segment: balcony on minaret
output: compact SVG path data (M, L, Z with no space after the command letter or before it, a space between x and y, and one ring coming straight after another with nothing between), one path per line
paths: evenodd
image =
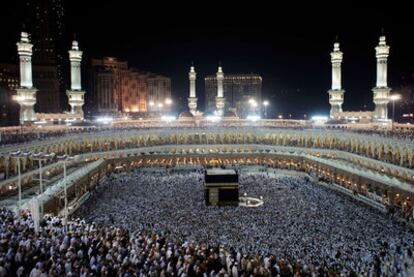
M69 56L71 68L71 90L68 90L67 93L69 105L71 106L71 114L78 114L79 118L83 119L83 112L82 107L84 104L84 97L85 91L82 90L81 83L81 64L83 51L79 50L79 46L77 41L72 41L72 47L69 51Z

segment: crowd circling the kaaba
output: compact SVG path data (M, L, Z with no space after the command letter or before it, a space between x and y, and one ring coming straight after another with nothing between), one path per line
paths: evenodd
M397 222L392 218L350 198L319 185L307 178L264 172L241 171L240 176L240 192L255 197L263 196L264 204L258 208L205 206L203 196L203 169L199 168L175 170L177 169L143 169L113 174L97 187L89 199L72 217L65 229L59 217L47 216L39 232L35 232L30 213L25 213L20 217L6 209L0 209L0 276L229 276L408 276L412 275L414 233L411 229Z

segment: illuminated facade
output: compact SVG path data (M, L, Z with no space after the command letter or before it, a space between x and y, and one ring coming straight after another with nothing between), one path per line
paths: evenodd
M205 166L215 162L224 165L261 165L311 173L331 185L339 185L353 192L365 195L380 204L385 204L395 208L403 208L408 202L412 207L414 196L414 147L410 140L364 134L338 129L267 128L256 126L240 128L231 124L222 127L216 124L212 127L190 127L184 126L173 128L169 125L159 128L149 128L144 125L140 127L134 126L124 130L121 136L117 130L103 132L99 131L86 133L81 136L77 133L59 136L46 142L33 140L18 146L10 145L0 149L0 172L4 172L4 185L0 187L0 195L9 195L17 190L17 172L16 159L10 153L17 148L22 151L30 151L48 153L52 152L58 155L69 153L78 155L81 168L74 171L80 173L97 162L103 164L102 169L110 170L120 165L129 168L145 166L168 166L201 164ZM25 173L22 177L23 188L32 186L38 172L37 163L33 162L32 156L23 156L21 165ZM49 161L48 172L62 172L62 163L58 161ZM96 170L103 178L106 174L104 170ZM47 194L55 198L57 193Z
M346 111L344 112L335 112L331 113L331 118L347 122L362 123L369 123L373 121L373 114L375 114L371 111Z
M119 113L129 113L168 112L172 103L169 101L171 98L171 79L165 76L129 68L127 63L111 57L106 57L102 59L94 59L92 62L92 81L90 89L92 93L92 106L96 113L114 114Z
M123 73L121 82L122 100L122 112L127 113L143 113L147 112L147 94L146 75L140 73L132 70L128 70Z

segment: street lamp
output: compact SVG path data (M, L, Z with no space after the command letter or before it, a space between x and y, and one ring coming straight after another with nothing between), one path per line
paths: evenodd
M401 99L401 95L397 94L394 94L389 97L389 98L392 102L392 123L394 123L395 109L395 102Z
M257 108L258 104L256 100L252 98L248 100L248 102L250 106L251 109L249 110L253 113L254 113L256 108Z
M16 158L17 160L18 179L18 199L17 212L19 217L20 217L21 205L22 196L21 183L21 174L20 161L20 157L24 156L25 157L29 156L32 153L28 152L24 152L23 154L20 150L11 153L11 156Z
M45 154L41 152L37 153L32 154L32 158L33 160L37 160L39 164L39 185L40 191L39 195L42 195L43 193L43 187L42 168L42 161L46 161L49 159L53 158L55 155L55 153ZM41 215L43 215L44 208L43 201L41 201Z
M263 100L264 112L264 116L266 120L267 117L267 106L269 105L269 101L265 100L264 102Z
M165 104L169 106L172 105L173 102L172 101L170 98L168 98L165 100Z
M153 108L155 105L154 101L149 101L148 106L149 104L150 109L149 109L152 113L153 109Z
M160 102L160 103L157 104L158 109L158 113L161 114L162 110L162 109L164 106L164 104Z
M67 231L68 214L68 210L67 203L68 205L67 192L67 182L66 175L67 177L66 170L66 162L75 159L75 157L71 156L69 156L65 154L66 155L58 156L57 159L63 162L63 170L64 194L64 221L65 231Z
M171 112L171 107L173 103L173 102L171 98L167 98L164 102L167 107L167 111L170 112Z

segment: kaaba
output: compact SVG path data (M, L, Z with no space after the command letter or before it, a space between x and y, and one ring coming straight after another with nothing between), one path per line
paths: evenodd
M214 168L212 169L207 169L205 173L205 199L206 205L218 205L222 206L227 205L232 205L237 206L239 203L239 188L238 175L235 170L229 169Z

